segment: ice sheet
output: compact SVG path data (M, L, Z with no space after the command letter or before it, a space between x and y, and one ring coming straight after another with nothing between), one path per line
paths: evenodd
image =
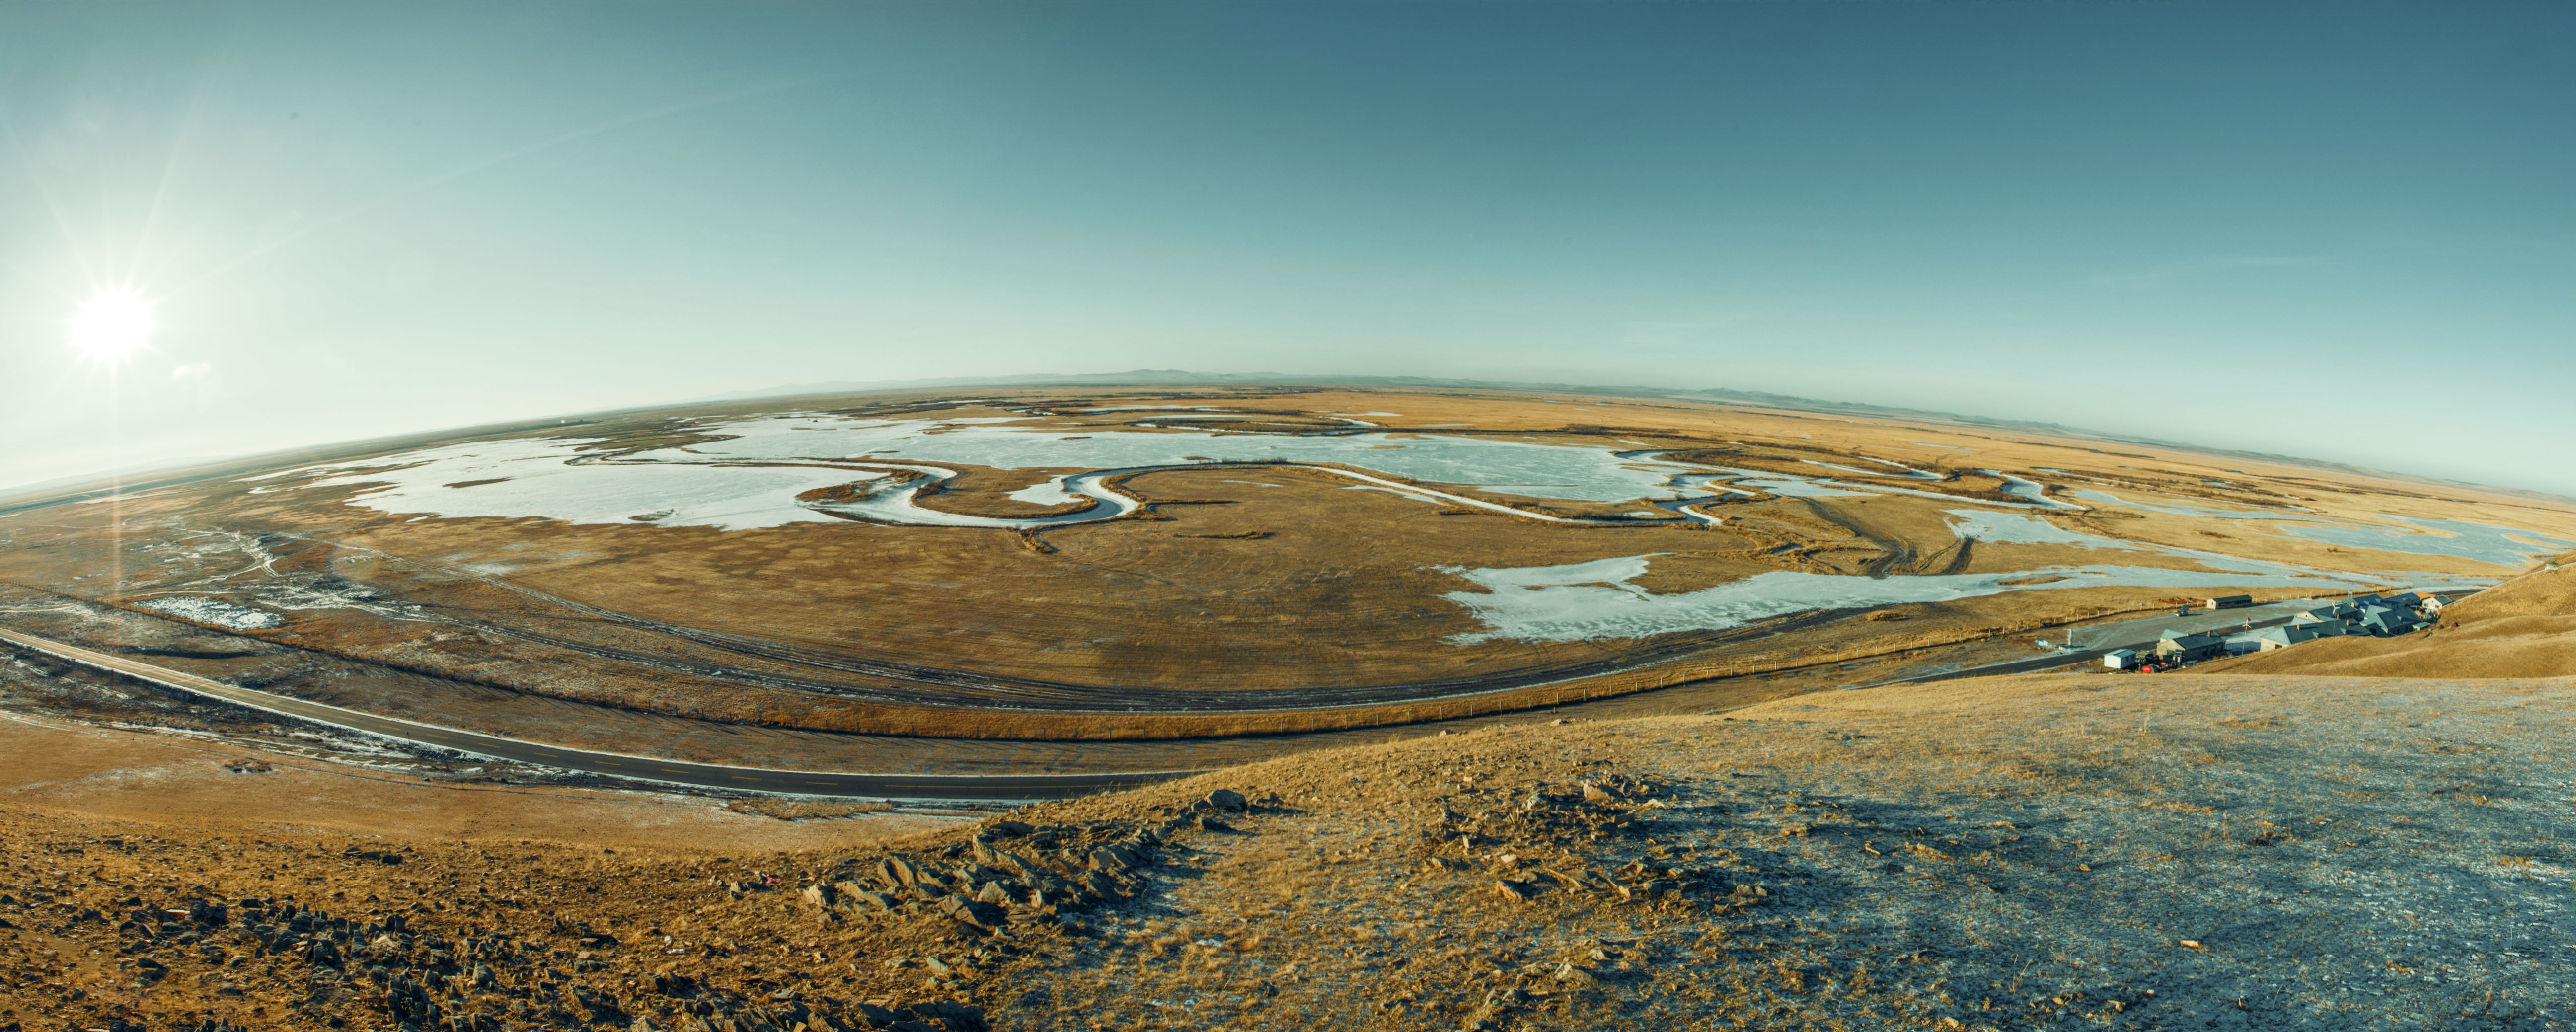
M275 613L234 604L203 596L166 596L137 603L138 607L169 613L199 623L239 631L269 629L284 625L284 619Z
M1998 544L2071 544L2094 548L2140 550L2142 545L2061 528L2035 516L1988 512L1980 510L1945 510L1946 514L1956 519L1951 524L1952 532L1960 538Z
M1048 506L1066 504L1079 500L1080 496L1072 495L1064 490L1064 477L1056 477L1009 493L1006 497L1026 503Z
M323 467L345 471L307 486L361 486L351 502L390 513L423 513L440 517L551 518L573 523L702 526L739 530L836 519L795 499L805 491L878 479L882 474L811 466L751 466L665 462L585 462L573 442L551 439L513 439L452 445L412 452L375 463Z
M1822 608L1864 608L1897 604L1941 602L2018 591L2120 586L2188 588L2291 587L2329 591L2366 587L2367 581L2345 578L2168 569L2115 565L2063 566L2005 573L1888 577L1838 576L1786 571L1770 572L1694 592L1654 595L1629 582L1648 570L1653 554L1555 566L1496 569L1441 568L1483 589L1445 593L1485 625L1485 629L1447 639L1461 645L1497 640L1568 641L1642 637L1682 631L1726 629L1773 617ZM2001 581L2054 574L2068 579L2033 585L2004 585Z
M1095 475L1062 477L1012 493L1016 500L1058 505L1086 495L1109 503L1082 514L1027 520L964 516L922 508L912 502L921 485L955 472L939 464L969 464L1005 469L1063 467L1116 471L1193 465L1203 461L1327 463L1371 469L1410 481L1466 485L1529 497L1608 502L1674 497L1671 479L1698 467L1619 455L1599 448L1454 436L1376 433L1328 436L1252 433L1096 431L1089 437L1061 438L1061 428L1016 418L821 421L809 413L713 423L694 428L720 439L611 457L589 452L600 442L579 438L527 438L457 444L357 463L316 466L256 478L327 474L312 486L363 486L352 501L385 511L455 517L550 518L579 523L643 523L738 530L833 520L835 511L882 522L1008 527L1105 518L1130 508L1130 501L1097 488ZM797 495L820 488L879 481L878 489L863 499L828 504L799 502ZM1505 511L1509 508L1455 497L1454 501ZM1416 486L1387 481L1385 486L1420 492Z
M1342 490L1373 491L1381 491L1398 495L1411 500L1434 504L1448 504L1442 500L1417 492L1366 484L1346 486Z
M2181 504L2168 504L2126 500L2105 492L2088 489L2077 489L2065 492L2072 496L2088 500L2167 514L2226 519L2263 519L2310 520L2315 518L2271 510L2219 509Z
M2086 511L2086 507L2047 497L2041 484L1995 470L1979 469L1979 473L1997 477L2005 481L2003 489L2008 494L2028 499L2035 504L2062 510Z
M1872 493L1867 491L1839 489L1835 487L1824 486L1824 482L1800 479L1758 478L1738 479L1737 484L1786 497L1872 497Z
M1756 477L1764 479L1739 479L1737 483L1757 487L1790 497L1866 496L1880 494L1900 494L1949 502L2010 507L2030 507L2035 503L1990 501L1874 483L1854 484L1827 479L1781 479L1786 475L1725 467L1709 467L1746 477ZM1775 489L1764 485L1771 483L1787 485L1785 489ZM2060 507L2051 502L2050 507Z
M2391 516L2396 519L2437 532L2447 532L2451 537L2378 528L2311 524L2273 528L2287 535L2342 546L2415 554L2456 556L2508 567L2523 567L2544 556L2576 548L2576 543L2525 531L2465 522Z
M1881 460L1868 460L1895 467L1906 472L1893 474L1880 470L1868 470L1812 460L1799 460L1804 463L1863 476L1880 477L1900 476L1910 479L1921 479L1938 480L1939 476Z
M1324 436L1262 433L1095 431L1088 439L1058 440L1058 427L961 425L962 421L907 420L792 433L775 432L760 419L707 427L709 431L740 436L691 448L697 455L750 460L820 460L851 457L1009 468L1127 468L1181 464L1192 460L1342 463L1427 483L1487 487L1529 497L1604 502L1671 496L1665 480L1695 467L1652 460L1626 460L1600 448L1455 436L1372 433Z
M643 524L744 530L855 517L875 522L966 527L1021 528L1105 519L1133 510L1136 500L1105 489L1100 481L1118 473L1244 461L1328 462L1386 471L1407 479L1476 484L1526 496L1612 501L1673 497L1671 479L1696 467L1619 456L1599 449L1430 435L1322 437L1264 434L1106 432L1072 439L1019 419L851 421L819 429L808 415L719 423L696 428L721 439L625 454L592 451L598 441L578 438L526 438L462 443L361 462L305 467L288 473L323 476L305 486L358 486L351 502L384 511L445 517L548 518L588 524ZM1003 468L1106 466L1013 491L1015 500L1057 505L1087 496L1103 503L1087 510L1046 517L996 518L946 512L917 504L921 488L956 475L953 468L904 460L931 455L954 462ZM1554 522L1577 522L1349 470L1329 470L1343 477L1453 503ZM803 492L856 484L860 497L831 501L799 501ZM1504 478L1532 473L1562 478L1552 483L1503 483Z

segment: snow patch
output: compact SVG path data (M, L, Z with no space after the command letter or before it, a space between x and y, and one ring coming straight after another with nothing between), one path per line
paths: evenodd
M167 596L138 603L138 608L152 609L198 623L239 631L270 629L284 625L284 619L277 614L202 596Z

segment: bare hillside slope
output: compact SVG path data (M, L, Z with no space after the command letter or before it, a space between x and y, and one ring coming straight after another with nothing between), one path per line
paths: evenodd
M1815 694L1716 715L1516 726L1275 760L1181 783L1057 803L885 844L787 849L712 841L603 847L494 837L451 839L228 823L218 805L184 820L0 803L1 1022L28 1028L842 1029L1793 1028L2566 1028L2576 991L2576 925L2569 904L2576 681L2046 675Z

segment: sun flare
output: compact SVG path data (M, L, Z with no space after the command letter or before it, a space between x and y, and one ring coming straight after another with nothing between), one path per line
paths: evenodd
M128 289L109 289L100 291L84 304L71 321L74 345L84 354L93 358L110 361L122 358L144 345L155 326L150 303Z

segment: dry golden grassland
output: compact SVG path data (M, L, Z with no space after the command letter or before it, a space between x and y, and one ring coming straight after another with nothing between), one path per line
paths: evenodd
M0 1007L27 1027L338 1028L714 1028L1169 1029L2046 1028L2076 1023L2234 1029L2393 1022L2402 1027L2550 1027L2566 998L2567 802L2555 792L2576 682L2050 675L1811 695L1711 716L1525 725L1277 760L1149 789L1047 804L906 839L785 847L737 832L663 839L605 826L532 835L492 825L460 836L434 824L301 828L261 822L274 774L236 774L245 809L105 816L13 803L1 808Z
M1482 626L1445 595L1468 586L1442 567L1530 567L1654 553L1641 588L1682 593L1776 569L1834 575L2008 572L2074 562L2189 567L2189 558L2058 545L1966 545L1949 532L1941 500L1900 496L1724 502L1724 528L1566 526L1411 501L1309 469L1234 467L1130 476L1124 487L1156 505L1136 517L1038 532L817 523L748 531L486 519L418 520L343 503L346 490L250 492L271 482L207 480L112 504L59 507L0 518L0 581L46 597L127 605L158 592L278 589L366 601L292 607L288 625L255 637L415 674L693 719L822 730L971 737L1157 737L1299 731L1456 717L1871 656L2149 609L2171 590L2046 590L1902 609L1912 620L1807 619L1753 644L1706 632L1576 642L1452 641ZM2261 466L1938 425L1676 402L1474 393L1282 390L1033 392L957 408L926 394L751 404L611 419L578 428L606 453L702 439L682 419L830 408L881 415L1017 416L1007 405L1044 405L1066 437L1123 426L1142 413L1076 413L1077 408L1154 403L1225 406L1293 429L1332 425L1309 412L1402 411L1385 424L1613 448L1670 447L1722 464L1863 479L1802 463L1880 457L1956 478L1885 483L1985 498L2002 483L1976 469L2018 470L2055 488L2093 486L2199 504L2295 503L2332 514L2383 512L2565 530L2568 511L2506 496L2435 497L2409 486L2361 480L2328 484L2312 470ZM2047 520L2100 535L2347 570L2391 568L2476 575L2496 568L2453 557L2365 553L2248 531L2244 522L2111 510ZM1001 495L1067 470L968 469L924 505L1001 516L1040 511ZM1585 518L1633 508L1456 489L1500 503ZM191 562L166 544L224 542L238 546ZM1280 704L1285 693L1358 692Z

